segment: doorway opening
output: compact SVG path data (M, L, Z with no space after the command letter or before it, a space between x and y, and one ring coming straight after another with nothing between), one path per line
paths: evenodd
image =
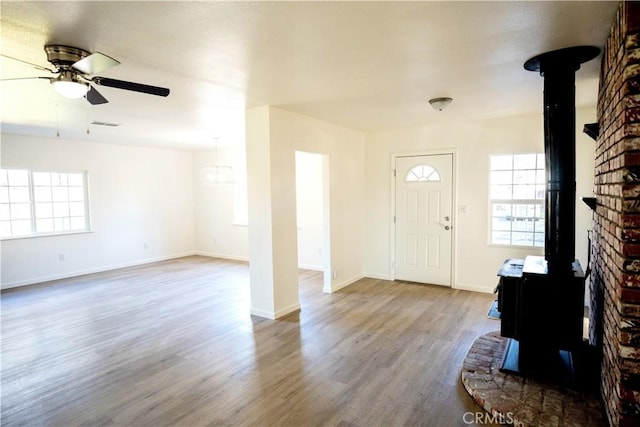
M296 188L297 247L298 265L299 269L322 272L322 291L331 293L331 263L330 240L329 189L329 155L300 151L295 151Z

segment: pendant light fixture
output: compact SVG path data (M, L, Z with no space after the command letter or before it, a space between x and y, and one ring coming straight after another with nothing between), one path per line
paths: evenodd
M214 165L202 167L200 171L201 182L206 185L223 184L234 184L233 170L231 166L223 165L218 164L218 137L214 137L215 146L214 161Z

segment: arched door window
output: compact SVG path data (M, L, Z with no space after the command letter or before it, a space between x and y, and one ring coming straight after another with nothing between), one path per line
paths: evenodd
M439 173L432 167L426 164L422 164L412 167L407 173L405 177L405 182L422 182L429 181L436 182L441 180Z

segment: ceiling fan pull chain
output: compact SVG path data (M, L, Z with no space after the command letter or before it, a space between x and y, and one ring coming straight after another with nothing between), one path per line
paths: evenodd
M89 103L85 103L86 119L86 134L89 135L90 133L90 129L89 110Z
M60 135L60 129L59 110L59 104L60 103L56 102L56 124L57 126L56 131L56 135L59 139Z

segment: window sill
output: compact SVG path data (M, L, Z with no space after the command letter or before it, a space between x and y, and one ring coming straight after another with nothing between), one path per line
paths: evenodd
M505 249L526 250L535 250L544 251L544 246L527 246L513 245L501 244L487 243L488 247L501 248Z
M21 236L14 236L0 237L0 241L4 241L17 240L38 238L45 237L49 237L64 236L82 234L87 234L94 233L94 230L78 230L76 231L63 232L55 233L46 233L36 234Z

